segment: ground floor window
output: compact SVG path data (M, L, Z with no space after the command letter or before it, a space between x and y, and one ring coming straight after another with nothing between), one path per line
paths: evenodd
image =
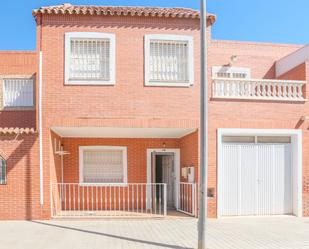
M80 163L79 161L80 169L80 183L93 184L120 183L127 183L127 148L119 146L81 146L79 151Z
M0 159L0 184L6 184L6 162L1 156Z

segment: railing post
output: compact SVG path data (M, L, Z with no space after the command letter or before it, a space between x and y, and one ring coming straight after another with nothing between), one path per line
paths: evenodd
M195 216L197 215L195 215L196 213L196 185L194 182L192 185L192 215Z
M165 182L164 184L164 216L168 215L167 214L167 186Z

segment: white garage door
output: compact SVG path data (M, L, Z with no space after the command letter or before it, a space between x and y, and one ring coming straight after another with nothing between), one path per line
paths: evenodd
M288 143L241 143L223 143L222 154L222 172L221 170L222 195L221 199L222 203L222 209L221 211L223 216L252 215L264 215L287 214L291 214L293 209L292 204L292 182L291 159L291 145Z

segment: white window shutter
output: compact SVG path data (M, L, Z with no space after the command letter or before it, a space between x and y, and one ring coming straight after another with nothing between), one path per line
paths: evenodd
M31 107L34 105L33 100L34 96L33 89L34 91L34 86L33 79L25 79L22 78L18 79L4 79L3 92L3 103L4 107Z
M124 183L124 169L123 150L119 149L84 149L83 152L83 179L82 179L84 183Z

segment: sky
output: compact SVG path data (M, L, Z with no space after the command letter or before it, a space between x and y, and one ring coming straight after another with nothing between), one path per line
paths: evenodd
M207 11L217 15L217 21L213 27L212 34L213 39L251 41L283 43L305 44L309 43L309 0L207 0ZM41 6L57 5L66 2L78 5L148 6L173 7L185 7L199 9L199 0L103 0L17 0L2 0L1 5L2 12L0 16L0 50L35 50L35 23L32 14L32 10Z

